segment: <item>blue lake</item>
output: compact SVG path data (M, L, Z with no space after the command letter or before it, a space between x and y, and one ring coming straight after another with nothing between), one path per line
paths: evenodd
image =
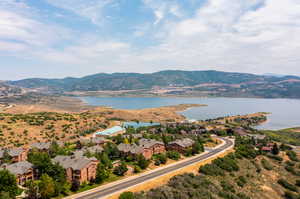
M240 115L258 112L268 112L272 113L268 117L268 122L267 122L257 128L264 129L281 129L300 126L300 100L294 99L268 99L246 98L207 98L185 97L167 97L169 98L161 97L80 97L80 99L90 105L97 106L107 106L119 109L138 109L181 104L205 104L209 106L191 108L181 113L189 119L193 119L202 120L224 116L241 114Z

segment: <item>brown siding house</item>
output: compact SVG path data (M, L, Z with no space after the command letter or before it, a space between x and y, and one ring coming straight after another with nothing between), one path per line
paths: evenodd
M19 162L27 160L27 153L28 151L22 148L14 148L10 149L0 149L0 162L1 164L1 159L3 158L5 151L10 156L13 163Z
M83 157L65 156L58 156L53 159L53 161L61 165L66 171L67 176L67 180L70 182L77 182L80 184L94 180L96 177L96 172L97 166L99 163L98 159L92 158Z
M123 143L118 145L118 150L121 152L123 156L130 155L136 156L137 155L141 154L147 159L151 159L151 158L153 154L164 153L166 150L163 142L155 141L157 140L146 139L143 139L139 140L139 145L131 144L123 144Z
M25 185L26 182L30 180L34 180L34 168L32 164L26 161L21 161L23 162L19 162L5 166L4 165L4 169L6 169L11 173L15 175L17 180L17 184L21 185Z
M195 142L193 142L195 141L189 138L185 138L183 139L179 139L169 143L167 147L169 149L167 150L176 151L182 153L183 153L188 149L192 147Z

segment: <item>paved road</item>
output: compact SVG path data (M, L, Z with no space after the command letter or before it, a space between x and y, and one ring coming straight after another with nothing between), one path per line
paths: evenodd
M74 195L73 198L71 195L71 198L78 199L96 199L103 198L109 195L122 190L126 189L130 187L152 179L157 177L174 171L179 169L193 164L204 160L217 154L218 153L223 151L227 149L233 145L233 143L230 139L220 138L226 141L224 145L216 149L212 150L207 153L184 162L176 164L176 165L168 167L165 168L136 178L128 181L125 181L121 183L96 191L92 193L89 193L83 196L78 196Z

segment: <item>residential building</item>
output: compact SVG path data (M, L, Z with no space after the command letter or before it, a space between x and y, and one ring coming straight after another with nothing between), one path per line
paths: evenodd
M117 146L117 147L119 151L120 151L123 156L128 156L133 155L131 156L143 155L146 159L150 159L152 156L152 151L150 150L144 149L143 147L133 144L126 144L122 143Z
M152 153L151 157L154 154L164 153L166 150L164 143L153 139L148 139L142 138L144 139L140 139L138 143L139 143L139 146L143 147L144 150L150 150Z
M96 174L97 166L100 162L95 158L79 157L71 156L58 156L53 159L53 162L57 163L63 167L66 170L67 180L72 183L72 182L76 182L80 184L94 180L96 178Z
M21 185L25 185L26 182L30 180L34 180L34 168L33 164L30 163L26 161L23 161L8 165L4 165L3 168L8 170L11 173L15 175L17 180L17 184Z
M195 141L189 138L186 138L182 139L178 139L174 141L169 143L167 147L168 149L168 150L172 151L176 151L182 153L183 153L188 149L192 147L194 145Z
M27 150L26 150L22 148L12 148L10 149L0 149L0 161L3 157L5 152L7 152L7 153L10 157L12 162L14 163L23 161L27 160ZM0 162L1 164L1 160Z
M42 152L48 152L51 146L52 142L37 142L30 145L30 147L31 151L32 149L36 149ZM59 141L55 143L59 144L57 145L61 147L65 144L63 142Z
M13 149L8 149L7 151L9 156L12 158L12 162L14 163L17 162L21 162L27 160L27 155L28 151L22 148L11 148Z

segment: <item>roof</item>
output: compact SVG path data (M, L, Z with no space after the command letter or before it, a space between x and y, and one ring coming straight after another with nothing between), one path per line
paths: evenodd
M139 146L140 146L144 148L150 148L157 144L162 145L164 145L164 143L153 139L147 139L143 138L139 140Z
M264 151L271 151L272 149L272 147L270 147L264 146L264 148L263 146L261 150Z
M24 152L24 149L22 148L11 148L13 149L8 149L8 154L13 157L16 156L18 156Z
M127 135L123 135L123 137L128 138L130 138L132 135L132 138L141 138L144 136L141 134L125 134Z
M104 150L101 146L95 145L97 146L93 146L86 149L87 150L92 153L100 153Z
M141 154L143 151L143 147L135 145L136 144L126 144L122 143L117 146L117 147L119 151L126 153L131 152L129 153L136 154Z
M0 158L4 158L3 157L5 150L6 150L9 156L13 157L18 156L25 151L24 150L23 148L19 148L5 149L1 149L0 147Z
M108 139L106 139L102 137L93 137L92 139L91 137L91 142L97 144L103 144L108 141L106 140Z
M94 134L99 135L109 135L117 133L121 131L125 131L124 130L121 126L114 126L114 127L107 129L103 131L97 132Z
M29 163L31 162L26 161L22 161L22 162L15 163L7 166L6 169L12 173L12 174L17 175L21 175L25 174L31 169L33 169L33 164Z
M97 159L93 158L82 157L66 156L57 156L53 159L53 162L57 163L62 166L62 167L66 169L71 168L74 170L80 170L86 167L92 162L97 161Z
M38 142L31 144L30 148L32 149L35 148L41 150L48 150L50 148L51 144L50 142Z
M169 143L170 145L172 144L176 144L180 146L185 148L187 147L191 147L195 142L195 141L189 138L186 138L182 139L178 139L174 141Z
M248 136L254 138L255 139L262 140L266 138L266 135L256 134L248 134Z

